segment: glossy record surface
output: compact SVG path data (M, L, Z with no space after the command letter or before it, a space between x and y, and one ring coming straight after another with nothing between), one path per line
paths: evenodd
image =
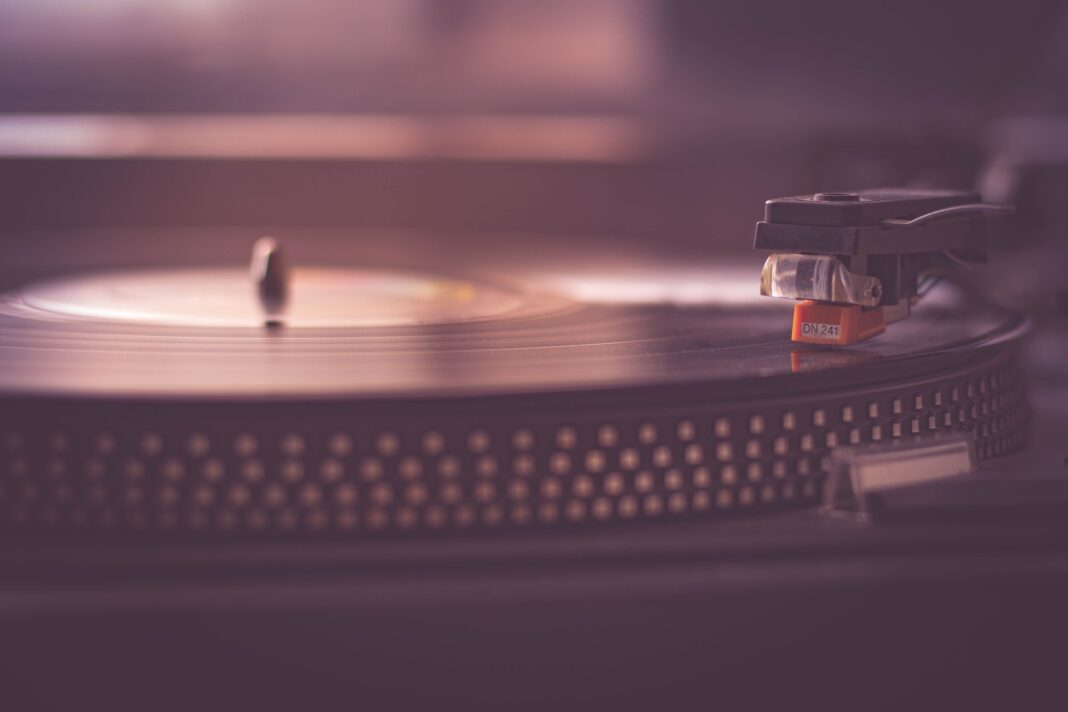
M918 306L911 317L874 340L848 349L807 346L789 342L792 302L756 297L758 274L725 269L700 298L673 305L625 298L626 283L598 292L581 283L562 289L551 279L461 278L411 273L335 268L297 272L287 326L272 331L261 326L252 288L241 270L167 270L90 274L34 286L4 296L0 304L0 392L30 395L209 398L410 397L536 393L694 383L719 384L722 397L749 396L754 381L832 372L874 382L886 377L904 359L938 368L973 350L1009 338L1020 325L1012 315L970 304L949 287L939 289Z

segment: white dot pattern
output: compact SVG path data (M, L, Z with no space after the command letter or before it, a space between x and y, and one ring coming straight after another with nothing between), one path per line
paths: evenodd
M388 427L363 428L334 419L322 426L310 421L276 432L207 421L185 431L174 430L166 421L77 423L57 417L57 422L26 423L7 413L0 420L0 527L228 532L365 532L569 524L677 516L713 516L715 512L812 504L817 497L830 450L842 444L857 444L939 432L972 432L982 459L1019 448L1028 414L1021 375L1005 362L980 373L958 373L912 391L896 389L859 398L796 399L787 407L765 411L700 409L662 419L570 413L565 425L486 417L481 422L399 419Z

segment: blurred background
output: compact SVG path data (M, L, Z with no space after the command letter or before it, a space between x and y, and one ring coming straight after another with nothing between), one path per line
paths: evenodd
M1031 226L1050 225L1049 197L1068 184L1061 169L1068 157L1068 7L1056 0L1019 0L1010 4L919 0L787 3L738 0L151 0L8 0L0 5L0 228L22 231L65 227L256 225L383 227L422 230L431 244L457 242L456 231L511 235L561 234L694 249L747 250L765 198L830 189L902 184L984 188L989 199L1024 201Z

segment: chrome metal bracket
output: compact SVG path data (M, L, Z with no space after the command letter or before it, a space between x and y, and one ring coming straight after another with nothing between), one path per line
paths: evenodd
M811 255L787 253L774 253L767 258L761 273L760 294L769 296L799 300L812 300L874 307L878 305L882 296L882 285L878 278L852 272L836 257L828 255Z

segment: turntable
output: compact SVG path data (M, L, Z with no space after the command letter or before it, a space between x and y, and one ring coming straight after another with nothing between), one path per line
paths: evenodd
M633 253L614 243L542 238L523 251L496 234L459 254L430 249L418 234L284 228L120 229L34 235L40 249L77 244L76 265L10 286L0 301L0 557L9 582L0 593L12 663L28 699L49 688L52 668L68 671L60 699L109 694L118 674L128 698L169 690L183 707L209 697L246 706L331 704L341 688L364 700L429 705L449 698L542 707L577 691L603 703L686 702L711 679L723 700L823 699L829 665L844 673L835 690L880 690L887 705L911 700L944 658L970 674L974 666L1005 671L1005 685L1019 679L1017 640L1055 646L1065 625L1055 615L1065 594L1068 495L1056 456L1064 393L1025 367L1031 322L1020 310L985 301L974 277L924 282L912 300L907 274L946 266L920 254L901 263L909 315L851 346L794 341L795 303L760 295L762 253L741 257ZM792 300L836 296L781 269L777 283ZM838 255L827 275L861 274L878 263ZM951 218L984 224L992 216L968 213ZM793 265L804 263L805 245L792 246ZM205 244L229 249L204 259Z
M891 293L909 307L908 274L913 280L911 316L878 338L846 348L789 341L791 309L758 295L754 273L725 265L709 267L688 297L637 298L628 284L597 292L595 283L506 267L476 270L441 263L432 271L338 264L290 264L280 240L261 238L248 266L174 267L71 275L18 288L0 301L0 431L3 435L0 513L4 527L56 533L144 531L163 535L316 536L357 537L385 533L606 524L640 519L709 518L814 506L838 448L927 441L964 433L980 461L1017 451L1023 442L1029 407L1016 353L1027 321L1010 311L980 303L949 283L937 284L916 302L916 268L903 268ZM795 292L802 279L785 286L785 257L778 256L776 288ZM903 209L914 214L928 205L911 192ZM945 213L947 193L929 199Z
M1068 312L1066 4L790 3L523 0L44 2L0 2L0 457L0 710L537 710L1064 710L1068 614Z

